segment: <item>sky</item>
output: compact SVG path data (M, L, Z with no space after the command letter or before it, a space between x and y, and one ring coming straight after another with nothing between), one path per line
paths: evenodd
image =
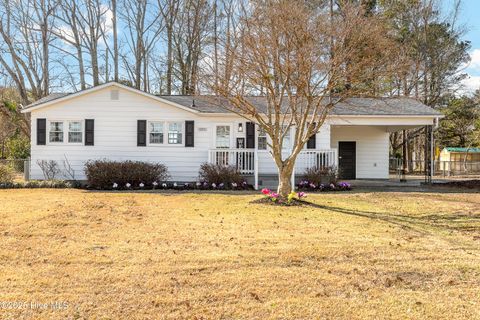
M465 68L465 72L470 76L462 82L464 83L466 93L473 93L475 90L480 88L480 0L462 0L462 2L458 19L459 24L462 25L466 28L466 32L463 38L471 42L471 49L470 51L471 61ZM444 0L445 4L445 8L452 7L454 0Z

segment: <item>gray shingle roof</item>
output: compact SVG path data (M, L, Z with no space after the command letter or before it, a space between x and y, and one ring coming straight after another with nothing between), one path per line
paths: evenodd
M72 93L52 93L47 96L40 99L32 103L25 107L25 109L39 105L47 102L61 98L71 94Z
M412 116L416 115L437 116L443 115L441 113L433 109L414 99L408 98L349 98L342 102L336 104L331 114L338 115L399 115ZM228 108L221 107L229 104L223 99L211 96L159 96L162 98L171 102L206 113L229 113ZM249 97L248 100L255 105L262 111L267 111L267 102L265 97Z
M336 104L331 114L336 115L371 115L414 116L441 116L441 113L433 109L414 99L413 98L350 98ZM172 95L166 96L156 96L185 107L204 113L231 113L228 109L228 102L224 99L218 97L205 95L197 96ZM53 93L23 108L27 109L67 96L73 93ZM265 97L255 96L246 98L252 103L261 111L267 111L267 102Z

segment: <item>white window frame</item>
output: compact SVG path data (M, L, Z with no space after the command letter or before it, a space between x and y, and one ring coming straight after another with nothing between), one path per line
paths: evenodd
M84 145L85 140L84 135L85 126L84 124L84 120L80 119L47 119L47 142L46 140L47 145L63 145L61 146L70 145ZM80 142L69 142L69 126L70 122L79 122L81 126L81 135L82 141ZM62 142L52 142L50 141L51 123L56 123L54 122L58 122L62 123L63 135L62 134L63 140Z
M55 145L59 145L64 144L66 143L65 136L65 120L48 120L48 144ZM54 123L62 123L62 141L51 141L50 137L51 129L51 124Z
M166 124L165 128L166 132L166 144L170 146L184 146L185 134L185 130L184 121L167 121ZM170 136L169 138L170 130L170 124L172 124L175 123L180 124L180 129L181 138L179 143L170 143Z
M217 123L219 124L215 124L215 128L213 133L214 139L213 138L214 148L217 149L224 149L229 150L227 149L232 149L232 138L233 134L232 130L232 126L231 124L227 124ZM229 140L229 146L227 147L218 147L217 144L217 128L219 127L229 127L229 137L228 142Z
M292 128L291 126L288 130L287 134L283 137L282 144L282 149L283 151L287 150L291 150L292 148ZM289 145L287 147L285 144L285 138L288 136Z
M66 140L64 136L64 139L65 143L70 144L75 144L82 145L84 141L84 126L83 121L79 120L67 120L69 121L65 121L64 124L66 123L67 125L66 136ZM70 142L70 132L79 132L80 134L80 142ZM74 123L72 122L76 122L80 123L80 131L70 131L70 123Z
M260 127L258 127L257 134L257 138L256 136L257 142L257 150L262 151L267 151L268 149L268 136L266 132ZM265 138L265 148L260 149L259 147L260 145L259 140L260 142L260 138ZM260 135L262 133L265 135Z
M165 131L166 123L165 121L161 121L151 120L153 121L148 121L147 125L148 127L148 145L157 146L165 146L166 144L166 138ZM152 143L150 138L150 134L152 133L161 133L163 134L162 141L161 143ZM162 131L160 132L152 132L151 129L151 124L153 123L157 123L162 124Z

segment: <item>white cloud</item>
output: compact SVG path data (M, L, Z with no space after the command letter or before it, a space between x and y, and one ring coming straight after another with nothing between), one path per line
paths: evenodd
M480 49L474 49L470 54L471 60L467 67L467 68L469 71L473 71L480 72Z
M461 91L466 94L470 94L475 92L478 89L480 89L480 76L478 76L468 75L470 76L462 81L462 89Z
M476 90L480 89L480 49L476 48L469 52L471 60L468 64L461 66L462 71L466 73L469 76L461 82L458 93L463 94L473 94Z

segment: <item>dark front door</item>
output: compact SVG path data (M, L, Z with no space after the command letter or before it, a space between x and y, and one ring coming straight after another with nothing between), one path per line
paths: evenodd
M356 142L352 142L348 141L348 142L341 141L339 144L339 174L342 179L356 179Z

